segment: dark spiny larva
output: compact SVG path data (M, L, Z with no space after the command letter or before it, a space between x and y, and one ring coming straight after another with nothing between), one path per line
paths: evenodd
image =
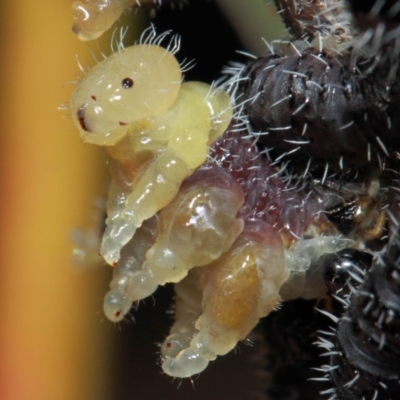
M325 337L318 342L319 346L327 350L326 355L330 357L330 364L321 369L326 373L326 378L333 383L334 387L323 392L330 395L330 399L352 400L357 399L397 399L400 394L399 378L400 346L400 274L399 259L393 258L393 245L398 253L398 241L393 241L389 246L388 251L381 256L376 256L371 265L372 257L366 253L345 250L335 255L325 256L323 261L326 268L326 277L331 288L335 290L339 287L338 295L345 304L345 313L338 321L334 336Z
M400 9L399 2L395 0L375 1L377 0L347 0L347 2L355 19L360 27L365 30L376 27L380 23L385 23L385 30L390 30L398 26L400 22Z
M349 16L343 8L343 2L339 0L322 1L316 0L275 0L278 11L290 34L296 39L305 39L310 41L315 37L319 35L330 36L336 37L340 40L347 40L353 33L353 28L350 23Z
M275 0L281 15L293 39L303 39L305 42L292 42L292 51L270 52L250 63L242 71L239 97L248 120L248 126L258 137L258 145L275 162L290 161L290 171L309 171L316 181L330 181L328 172L339 173L335 176L344 183L337 189L343 196L343 202L325 208L328 218L344 234L354 233L367 246L365 251L346 249L334 254L323 255L319 260L320 267L324 269L326 284L339 301L330 310L337 325L317 342L329 358L329 363L318 369L325 373L318 384L325 382L326 386L320 393L332 400L393 400L400 397L400 291L398 223L399 216L398 169L400 139L399 30L400 1L349 1L347 10L340 1L315 2L309 1ZM349 194L345 182L371 180L375 176L381 187L372 195ZM288 343L297 343L289 347L292 355L285 358L288 365L305 355L295 350L304 338L311 338L313 334L309 331L302 335L289 334ZM293 390L276 392L272 384L268 398L298 398ZM274 326L271 322L272 333L266 334L270 343L276 343ZM307 365L313 366L312 351L308 350ZM319 46L312 47L309 42L315 38L320 38ZM384 214L386 207L391 221L388 228ZM332 37L337 38L341 45L332 45ZM385 241L389 236L389 244L382 250ZM284 370L279 366L275 378ZM319 329L324 329L323 324L318 322ZM375 252L374 260L368 251ZM357 219L364 214L363 221Z
M348 284L352 273L357 272L357 269L363 271L369 270L372 262L372 254L349 248L335 253L326 254L320 257L319 261L323 267L325 282L331 292L342 297L349 295L349 286Z
M246 78L242 87L244 98L249 99L245 105L245 110L252 128L256 132L260 132L259 142L273 149L270 154L273 160L286 153L292 164L305 167L311 157L315 164L324 165L328 163L331 169L342 172L354 168L371 169L380 159L391 156L400 146L398 106L400 102L400 86L398 80L388 87L378 73L371 75L364 75L354 72L354 68L351 64L351 54L340 56L333 56L309 47L300 54L290 55L267 54L248 66L242 73Z

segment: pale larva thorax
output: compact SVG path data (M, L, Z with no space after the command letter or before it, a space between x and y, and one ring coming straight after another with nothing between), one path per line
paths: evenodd
M91 143L101 145L112 145L122 138L126 130L125 126L140 120L165 114L175 102L180 89L182 76L180 66L174 55L166 49L153 45L136 45L117 52L93 68L79 83L72 97L71 104L72 117L84 140Z

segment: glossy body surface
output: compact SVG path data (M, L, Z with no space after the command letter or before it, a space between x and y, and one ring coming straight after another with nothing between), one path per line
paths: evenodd
M273 52L249 64L236 75L230 88L235 97L237 108L230 125L229 100L225 92L200 83L180 83L178 93L171 103L152 97L153 91L146 88L141 96L162 106L159 114L148 115L146 108L132 107L139 110L137 121L114 110L114 95L105 90L103 111L96 115L97 95L84 86L78 101L73 100L77 126L85 140L105 147L112 159L111 168L113 179L108 202L108 218L101 251L106 261L114 267L114 276L104 303L105 314L113 321L121 321L130 310L132 303L151 295L159 286L173 281L176 293L175 322L161 348L163 370L170 376L184 378L203 371L211 360L232 350L240 340L244 340L259 320L277 308L282 300L319 298L328 292L322 256L344 250L382 249L386 239L388 198L392 176L386 165L397 166L394 160L398 145L395 109L398 102L396 79L371 57L358 64L350 42L354 31L340 1L320 2L317 8L308 2L278 2L287 24L299 23L291 32L305 43L290 43L293 51ZM351 399L351 390L344 395L340 387L331 390L332 398ZM353 377L332 379L334 385L350 386ZM124 88L131 76L125 73L114 81ZM106 72L119 71L117 52ZM311 47L306 39L320 38L319 46ZM139 59L147 63L147 47L142 48ZM294 3L301 3L303 13L296 15L297 10ZM336 29L334 23L342 24L345 30ZM386 99L383 93L386 87L390 95ZM130 108L130 99L121 101ZM357 132L357 140L348 132ZM365 392L375 396L369 387ZM87 94L95 103L88 103Z

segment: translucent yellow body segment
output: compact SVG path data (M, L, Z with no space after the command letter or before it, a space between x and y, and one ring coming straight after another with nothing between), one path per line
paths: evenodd
M111 156L123 163L131 161L136 158L143 159L143 155L137 155L141 152L156 153L166 148L172 149L186 164L188 168L194 169L201 165L206 160L211 139L210 135L221 135L228 125L232 114L229 94L225 92L212 88L208 85L200 82L189 82L182 85L177 99L171 109L163 115L153 118L148 118L129 125L126 129L125 137L113 146L108 147L108 151Z
M215 186L209 186L213 177L212 170L207 171L209 180L195 180L183 186L174 200L162 210L159 216L157 240L146 254L146 259L141 270L132 275L127 286L126 296L132 301L142 299L152 294L158 285L162 285L168 282L178 282L184 278L190 269L197 266L208 264L217 258L230 247L243 228L243 222L235 216L243 203L244 197L242 189L227 173L228 181L214 182ZM129 220L126 212L123 211L120 225L115 225L114 220L107 221L108 226L104 237L102 251L114 251L115 241L119 241L125 230L129 231L134 222ZM113 239L111 226L118 231L118 237ZM147 203L145 198L141 198L139 202ZM157 198L161 196L164 202L166 197L160 194Z
M196 83L189 82L182 85L180 93L172 111L164 117L157 118L157 122L161 128L169 133L168 148L173 149L176 153L186 164L192 170L200 165L206 160L208 152L207 144L211 128L211 121L209 111L206 103L201 95L196 90Z
M107 146L106 150L113 159L117 160L123 164L131 163L135 163L139 166L148 160L160 154L167 149L170 133L170 129L164 129L164 124L159 124L159 119L165 120L163 117L158 117L154 118L148 118L131 124L126 128L126 132L123 138L113 146ZM173 115L175 107L173 107L171 111L166 114L168 116Z
M123 205L123 211L116 214L113 210L108 209L107 228L103 236L103 240L101 248L101 253L104 258L109 264L113 265L118 261L120 249L131 239L138 227L140 227L143 221L150 218L158 211L166 206L176 195L182 182L189 172L184 162L177 157L173 151L166 150L161 156L143 165L137 172L134 180L132 184L132 190L125 199Z
M99 37L112 26L115 21L119 18L124 10L129 7L137 4L137 0L86 0L85 4L79 1L72 3L72 11L74 22L72 30L80 39L85 41L95 39Z
M216 288L212 290L210 294L204 298L205 309L204 314L215 323L222 325L229 329L240 331L245 330L245 336L258 320L257 307L260 296L261 286L260 278L258 273L256 256L257 250L252 243L246 245L232 253L226 254L211 265L208 269L210 275L207 280L211 279L211 285L214 284ZM225 268L227 264L230 268Z
M187 347L174 356L165 356L162 368L169 375L176 377L189 377L204 370L210 361L221 355L225 354L234 348L239 340L244 339L257 323L259 319L272 311L280 302L279 291L289 274L285 264L283 244L279 234L265 224L261 223L261 230L258 226L248 228L244 231L227 252L208 266L199 270L201 286L203 291L203 299L202 304L203 312L196 322L195 327L197 331ZM180 347L175 342L175 348Z
M113 265L118 261L121 248L130 240L136 229L144 220L149 218L168 204L176 194L184 178L188 176L206 160L208 152L209 135L216 126L225 127L227 122L222 125L212 119L213 110L209 105L209 101L205 96L205 85L197 83L186 83L181 85L181 89L175 102L167 112L159 116L149 117L133 122L126 126L124 136L113 146L108 146L108 152L112 157L120 162L120 170L127 171L135 171L133 180L125 185L130 187L131 191L126 198L123 212L114 213L109 207L108 212L107 227L101 248L101 254L108 263ZM169 281L176 281L175 278L168 277ZM183 269L181 273L186 274L187 269ZM210 87L206 95L210 97ZM230 109L222 111L230 113ZM118 171L112 175L117 176ZM212 260L208 258L207 263Z
M208 107L211 119L211 129L209 134L208 143L210 145L221 135L222 135L227 128L232 118L233 113L232 104L232 100L228 93L224 91L201 82L188 82L206 101L207 107Z
M167 338L162 345L160 350L162 357L176 357L181 351L190 346L190 342L197 331L194 324L202 312L202 290L201 290L199 269L192 269L188 274L188 276L174 286L175 296L175 317L176 323L173 325Z
M129 125L135 123L139 124L138 130L143 123L143 119L159 116L167 113L177 99L180 90L182 77L180 65L173 54L164 48L154 45L145 44L132 46L118 51L94 67L78 84L72 96L70 104L73 122L80 132L83 139L87 142L103 146L110 146L115 144L127 134Z
M159 210L169 204L176 195L183 180L190 173L184 162L172 151L166 150L161 156L151 162L150 165L145 164L138 172L132 185L133 189L129 195L125 203L127 210L126 214L133 214L130 218L133 222L136 218L142 221L151 217Z
M169 206L162 210L159 217L158 234L156 242L148 252L146 256L148 262L144 265L151 270L161 284L168 282L177 282L183 278L191 268L208 264L219 257L223 252L227 251L243 228L243 221L236 216L244 200L243 192L239 186L230 181L214 183L211 182L212 171L207 171L210 181L204 179L182 187L178 195Z
M129 311L134 300L131 296L130 287L132 279L135 273L141 270L145 255L148 249L154 242L157 230L157 222L155 217L144 223L135 235L123 249L121 253L121 258L118 264L113 270L113 278L110 284L110 290L105 297L104 302L104 311L107 318L114 322L121 321Z

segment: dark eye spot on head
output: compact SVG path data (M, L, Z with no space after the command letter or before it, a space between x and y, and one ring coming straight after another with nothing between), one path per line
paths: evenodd
M128 89L132 88L134 84L134 81L130 78L125 78L122 80L122 84L123 88Z
M91 95L91 97L95 102L97 99L95 95Z

